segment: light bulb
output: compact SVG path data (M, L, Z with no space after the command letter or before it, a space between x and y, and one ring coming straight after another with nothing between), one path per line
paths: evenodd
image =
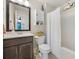
M19 2L23 2L23 0L18 0Z
M14 2L16 1L14 0L10 0Z
M22 4L23 4L23 0L17 0L17 3Z
M29 6L29 2L27 0L24 2L25 6Z

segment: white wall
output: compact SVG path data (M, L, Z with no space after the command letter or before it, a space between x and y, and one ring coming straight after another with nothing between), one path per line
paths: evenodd
M74 51L75 49L75 8L71 8L73 9L70 9L61 13L61 45L70 49Z
M56 8L53 8L51 5L47 4L47 13L54 11Z

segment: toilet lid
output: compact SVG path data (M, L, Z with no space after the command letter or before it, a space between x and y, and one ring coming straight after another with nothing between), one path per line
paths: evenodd
M45 50L50 50L50 47L46 44L42 44L38 46L40 47L38 48Z

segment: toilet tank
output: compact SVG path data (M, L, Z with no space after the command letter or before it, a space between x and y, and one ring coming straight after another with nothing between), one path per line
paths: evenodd
M37 38L36 41L38 45L43 44L45 40L45 36L41 36Z

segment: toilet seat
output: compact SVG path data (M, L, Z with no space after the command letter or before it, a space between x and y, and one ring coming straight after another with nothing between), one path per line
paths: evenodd
M46 44L43 44L39 45L39 48L42 53L49 53L50 51L50 47Z

